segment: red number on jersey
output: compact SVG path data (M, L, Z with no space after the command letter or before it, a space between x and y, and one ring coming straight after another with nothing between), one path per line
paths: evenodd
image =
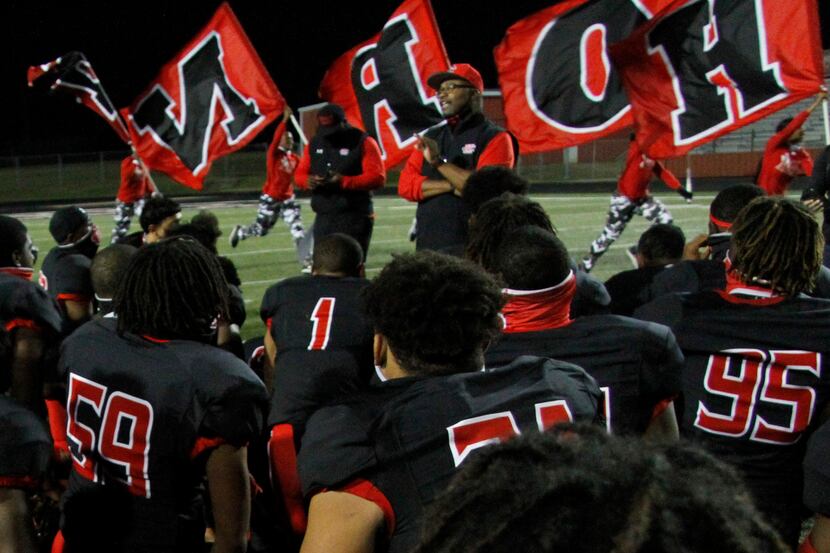
M335 303L336 298L330 297L321 297L318 301L312 313L311 318L313 326L311 339L307 349L310 350L325 350L329 341Z
M805 372L820 378L821 355L815 352L795 351L726 350L720 354L710 356L705 379L705 388L710 394L731 398L732 405L729 413L715 413L699 401L695 426L711 433L733 437L742 437L752 428L749 440L781 445L791 444L797 441L812 419L815 401L815 390L808 386L789 384L788 375L798 371ZM790 409L789 422L786 426L771 424L756 412L760 404L776 404L785 406ZM741 361L741 371L736 377L728 374L731 361Z
M491 444L498 443L521 433L511 412L506 411L498 413L471 418L460 421L447 428L449 437L449 443L455 466L459 466L473 450ZM565 400L537 403L535 407L537 425L540 431L544 431L556 424L562 422L569 422L573 420L571 412Z
M150 437L153 421L153 408L148 402L121 392L111 393L102 411L107 388L75 374L70 374L69 382L67 435L75 447L71 448L74 469L83 477L96 482L99 478L93 458L96 452L103 461L120 466L125 474L124 482L128 485L130 492L136 495L149 498L151 494L148 467ZM78 409L82 403L91 406L96 416L96 430L78 421Z

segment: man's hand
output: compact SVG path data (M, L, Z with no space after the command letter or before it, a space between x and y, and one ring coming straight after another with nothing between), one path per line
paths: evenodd
M308 180L308 187L312 190L316 189L317 187L322 186L326 184L326 177L317 175L309 175Z
M813 111L821 104L821 102L828 98L828 92L826 88L822 85L821 90L817 95L813 103L808 107L807 111L811 113Z
M811 213L816 214L821 213L824 209L824 205L821 199L817 198L811 199L806 199L802 201L804 205Z
M434 139L424 136L416 135L417 140L415 146L422 154L427 163L434 164L440 157L440 153L438 145Z
M698 235L688 242L684 248L682 259L685 260L703 260L708 258L710 253L708 245L708 234L702 234Z

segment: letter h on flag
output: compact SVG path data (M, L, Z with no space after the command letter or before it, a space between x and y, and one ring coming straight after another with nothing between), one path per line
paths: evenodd
M677 156L818 92L823 83L822 54L816 0L676 0L628 38L610 48L611 57L620 74L631 104L637 131L637 140L647 155L656 158Z
M380 146L385 166L389 168L406 159L416 140L413 135L441 122L442 118L437 98L424 84L430 74L448 70L449 62L429 0L406 0L396 9L379 34L353 48L338 58L326 72L319 88L320 97L343 107L350 122L361 127L376 140Z
M177 56L163 67L155 80L131 107L120 110L128 122L129 132L138 153L150 168L162 171L178 182L197 190L202 188L204 179L215 159L242 148L283 111L286 103L228 4L223 3L206 26Z

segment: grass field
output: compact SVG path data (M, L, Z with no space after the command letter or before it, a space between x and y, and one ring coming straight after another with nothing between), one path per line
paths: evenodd
M183 211L183 220L187 220L202 207L212 210L219 218L223 232L219 245L220 254L228 256L236 265L243 283L243 288L248 314L242 333L245 339L263 334L265 328L258 315L260 302L267 287L281 279L299 274L299 267L288 229L281 220L267 237L249 239L240 243L236 249L231 249L226 238L233 225L251 223L256 213L256 201L189 206ZM581 257L603 226L610 194L562 194L533 195L546 209L562 238L575 258ZM367 264L367 275L369 279L378 272L394 252L405 252L415 249L406 236L415 211L415 205L394 197L375 198L376 221ZM673 214L675 221L689 238L706 230L708 206L714 194L701 194L689 205L673 192L658 194ZM593 273L604 280L619 271L632 268L623 248L635 243L648 224L642 217L635 217L621 238L599 262ZM38 266L54 243L47 230L50 213L17 214L26 224L34 242L41 249ZM92 217L101 230L104 241L108 242L112 225L112 210L91 209ZM302 202L303 218L307 228L314 219L307 202Z

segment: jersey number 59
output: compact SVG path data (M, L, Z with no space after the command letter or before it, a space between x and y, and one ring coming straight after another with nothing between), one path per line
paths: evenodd
M75 374L70 374L67 409L68 413L67 432L74 469L84 478L98 482L101 476L98 461L106 465L106 475L124 475L115 477L126 484L132 494L148 498L152 495L148 475L148 462L150 446L150 435L153 423L153 408L149 403L139 398L117 391L108 394L107 387Z

